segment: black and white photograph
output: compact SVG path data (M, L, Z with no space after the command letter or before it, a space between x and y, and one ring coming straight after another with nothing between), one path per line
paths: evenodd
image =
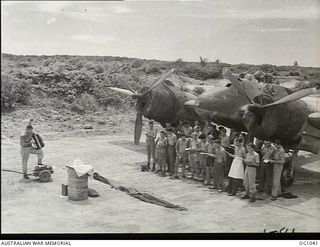
M1 235L16 234L61 234L79 234L79 238L98 233L100 237L121 234L127 238L151 235L155 238L182 237L212 238L217 234L262 234L267 238L272 234L291 236L320 232L320 0L126 0L122 1L1 1Z

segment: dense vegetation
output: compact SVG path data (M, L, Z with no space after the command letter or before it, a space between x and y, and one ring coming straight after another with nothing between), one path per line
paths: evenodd
M258 66L245 64L231 65L218 62L208 62L203 59L199 62L185 62L180 59L173 62L116 57L76 56L19 56L7 54L2 54L1 81L1 112L12 111L19 108L35 108L47 106L52 106L56 108L65 108L80 113L91 112L108 108L125 109L131 108L134 103L130 98L108 90L107 86L115 86L126 88L124 82L128 83L133 89L138 90L149 82L154 80L166 71L174 67L178 75L199 80L217 79L221 78L221 71L224 66L230 66L235 73L247 72L252 73L259 69L279 75L302 76L314 83L320 76L319 68L308 68L293 66L284 66L262 65Z

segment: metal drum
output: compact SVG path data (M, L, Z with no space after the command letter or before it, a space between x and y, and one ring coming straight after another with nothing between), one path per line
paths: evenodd
M82 175L84 176L79 177L73 168L69 167L67 167L68 177L68 199L71 200L76 201L87 200L88 198L88 174Z

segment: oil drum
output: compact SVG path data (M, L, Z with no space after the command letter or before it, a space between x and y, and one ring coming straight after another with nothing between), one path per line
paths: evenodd
M85 174L80 177L79 177L74 169L70 167L67 167L68 177L68 199L71 200L76 201L87 200L88 198L88 174Z

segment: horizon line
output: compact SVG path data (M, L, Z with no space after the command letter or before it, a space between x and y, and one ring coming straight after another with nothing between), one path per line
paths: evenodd
M155 59L147 58L131 57L112 55L81 55L61 54L53 54L49 55L43 54L39 55L33 54L18 54L3 52L1 52L1 57L4 53L5 55L24 56L39 56L37 57L44 56L69 56L90 57L114 57L132 59L137 59L150 61L171 62L175 62L181 59L182 61L182 62L191 63L200 63L200 61L192 61L188 60L185 60L181 58L177 58L176 60L164 60L153 58ZM257 66L266 65L270 65L278 67L287 66L295 67L308 68L319 68L320 70L320 65L318 66L301 66L298 62L298 66L291 65L285 64L279 65L267 63L260 64L244 63L232 63L220 61L218 64L236 65L240 65L240 64ZM217 62L213 61L208 60L207 63L215 63ZM201 56L200 57L199 55L199 60ZM203 57L204 58L206 59L207 58Z

